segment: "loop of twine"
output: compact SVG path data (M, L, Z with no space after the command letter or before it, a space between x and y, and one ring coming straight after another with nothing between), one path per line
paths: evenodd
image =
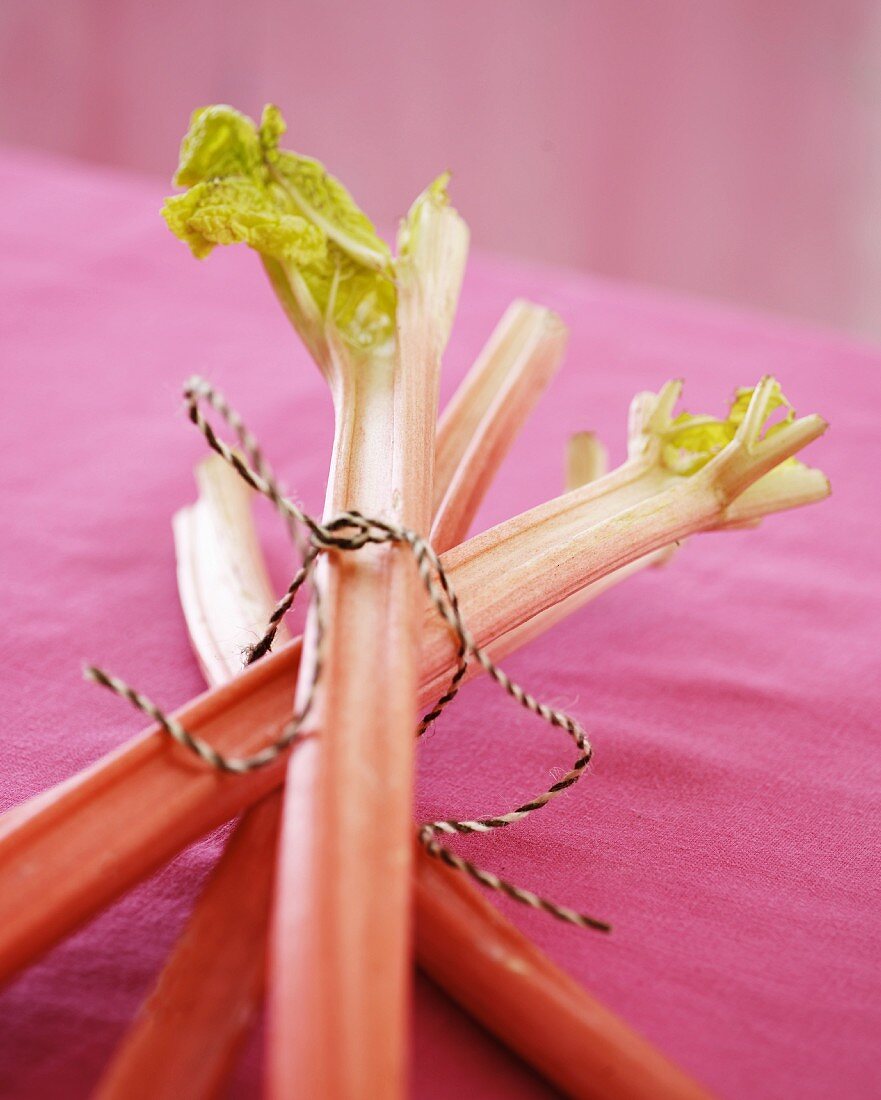
M416 834L427 853L485 886L568 923L605 932L611 930L608 923L553 902L504 879L457 855L438 840L438 835L486 833L513 824L541 808L575 784L589 765L593 753L585 731L574 718L541 702L510 678L473 639L463 620L456 595L438 555L423 537L404 527L349 511L321 524L287 497L251 432L220 392L202 379L193 378L184 389L189 416L209 444L253 489L269 499L284 521L295 544L302 552L302 562L287 590L275 606L263 637L244 654L246 666L269 653L281 622L292 607L299 591L312 577L319 555L331 551L354 552L369 544L397 543L409 547L430 601L458 642L456 665L446 690L419 722L416 736L421 736L455 698L472 659L520 706L569 736L579 753L570 770L545 790L507 813L467 820L444 819L423 823ZM325 628L319 586L312 585L315 632L315 660L302 702L275 741L249 757L240 758L223 755L121 679L90 665L84 676L115 693L157 723L171 738L217 770L240 775L267 766L293 745L313 707L321 675ZM220 439L200 409L202 400L212 407L236 435L243 455Z

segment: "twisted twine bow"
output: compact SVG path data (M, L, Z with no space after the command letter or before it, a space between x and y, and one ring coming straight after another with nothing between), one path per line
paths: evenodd
M472 659L518 704L570 737L579 753L570 770L543 792L504 814L467 820L435 820L418 826L417 838L429 854L487 887L568 923L605 932L611 930L608 923L560 905L516 885L457 855L438 840L438 835L484 833L513 824L541 808L579 781L591 760L592 750L583 727L572 717L541 702L510 678L475 641L463 621L457 598L438 555L427 540L412 530L349 510L321 524L287 498L252 433L219 391L202 379L193 378L184 389L189 416L211 447L255 490L268 498L285 522L293 540L302 553L302 561L288 589L273 610L263 637L245 653L244 665L249 665L269 653L281 622L292 607L299 591L312 577L319 556L331 552L356 552L364 546L397 543L409 548L432 606L450 629L458 644L455 669L445 692L419 723L416 736L421 736L455 698ZM124 681L90 665L85 670L86 678L112 691L157 723L171 738L217 770L240 775L267 766L293 745L314 705L322 670L324 627L319 587L312 586L317 656L301 704L273 742L250 757L228 757L191 732ZM221 441L200 408L203 401L213 408L234 433L245 455Z

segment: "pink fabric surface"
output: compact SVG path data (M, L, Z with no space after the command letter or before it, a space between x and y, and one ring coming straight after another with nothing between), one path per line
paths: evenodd
M834 496L822 505L767 521L759 531L705 535L687 545L666 568L630 580L507 662L523 683L584 719L596 745L596 764L585 783L534 819L491 839L462 842L462 849L518 882L613 920L614 934L602 939L501 902L512 918L590 989L723 1098L877 1096L877 1043L881 1029L878 908L879 757L876 746L881 640L877 404L881 391L881 352L839 338L557 271L477 257L470 264L443 385L449 394L512 296L525 295L556 308L573 330L567 362L499 477L479 520L484 527L559 491L564 440L573 430L596 428L619 460L629 396L675 375L687 378L686 407L719 411L733 387L774 371L800 410L824 412L833 428L810 455L833 479ZM193 370L208 375L240 407L291 486L311 508L320 507L332 423L323 384L290 332L251 254L229 250L199 266L164 229L156 213L163 190L158 183L9 152L0 161L3 475L2 809L66 777L139 729L138 716L79 678L83 660L101 662L172 707L202 688L177 603L169 519L194 494L191 469L204 447L180 413L179 386ZM216 835L195 846L20 978L0 998L0 1094L12 1097L85 1097L162 962L221 843ZM432 816L494 811L539 788L569 757L569 749L483 683L473 685L420 749L420 811ZM416 982L413 1096L540 1097L550 1090L425 981ZM230 1085L233 1097L256 1096L261 1079L256 1039ZM278 543L272 556L281 582L284 558Z

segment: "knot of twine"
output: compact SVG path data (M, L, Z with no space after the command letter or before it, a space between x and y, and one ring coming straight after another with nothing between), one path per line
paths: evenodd
M223 458L253 489L269 499L286 524L291 538L303 557L290 586L274 608L262 638L244 653L244 667L269 653L282 620L290 610L300 589L311 579L319 556L329 551L355 552L367 545L396 543L410 548L421 580L436 612L448 626L457 643L456 666L445 691L418 724L416 734L421 737L457 695L472 659L519 705L571 738L578 755L570 770L541 793L503 814L467 820L434 820L417 827L417 838L429 855L466 874L485 887L575 926L609 932L609 923L558 904L514 884L456 854L438 840L438 835L487 833L511 825L543 807L577 782L589 765L593 753L584 728L570 716L539 701L508 676L475 641L465 625L456 596L440 558L426 539L405 527L349 510L322 524L298 507L284 492L253 434L219 391L203 379L193 377L183 390L190 420L199 429L211 449ZM239 758L222 754L121 679L90 665L83 671L86 678L114 692L157 723L176 742L219 771L241 775L269 765L295 743L313 707L323 668L322 658L325 629L319 586L312 585L315 638L315 659L308 682L302 690L303 701L272 743L251 756ZM208 403L235 434L242 451L235 450L219 438L201 410L202 402Z

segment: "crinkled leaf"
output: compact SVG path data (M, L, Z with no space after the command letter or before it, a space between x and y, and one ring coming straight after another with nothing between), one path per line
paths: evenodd
M263 162L261 143L252 119L225 105L216 105L196 110L191 117L190 127L181 144L179 164L174 180L175 185L188 187L206 180L228 177L241 177L259 179Z
M662 455L665 465L674 472L683 476L689 476L703 467L733 439L736 429L730 422L684 413L675 418L666 437Z
M743 420L753 394L753 388L739 388L736 392L727 416L723 421L708 416L683 413L674 419L665 434L662 459L667 468L680 475L688 476L700 470L733 439L739 426ZM766 428L765 436L772 434L794 420L794 410L776 382L763 425L781 408L788 410L782 420ZM786 462L798 463L794 457Z
M300 333L313 349L316 345L316 322L337 333L352 347L364 350L379 347L393 337L396 295L389 249L343 187L317 161L279 150L278 142L286 127L278 108L266 107L259 130L250 118L222 104L196 111L181 147L181 158L175 182L190 189L167 200L163 212L170 229L190 246L195 255L205 257L216 245L245 243L279 266L287 282L286 295L300 301L298 327L310 326L314 331Z
M395 329L396 287L392 280L358 264L335 244L329 242L325 259L304 267L300 274L322 316L332 316L334 326L350 346L363 350L380 347L394 339Z
M270 175L284 190L301 213L314 224L345 253L361 264L388 273L391 267L391 254L388 246L378 235L371 221L355 203L345 187L325 169L319 161L278 148L278 141L286 131L286 125L277 107L268 104L263 113L259 136Z
M785 417L777 424L767 430L770 431L792 421L795 416L795 411L783 393L778 382L774 381L772 388L772 394L769 401L766 422L779 409L784 407L787 411ZM729 414L728 420L736 425L740 424L744 418L754 390L748 387L741 387L736 390Z
M323 260L327 253L326 241L320 231L301 216L283 212L268 196L265 188L248 178L210 179L196 184L186 192L167 199L162 212L173 233L188 243L196 257L203 258L217 245L244 243L265 255L296 265L308 264Z

